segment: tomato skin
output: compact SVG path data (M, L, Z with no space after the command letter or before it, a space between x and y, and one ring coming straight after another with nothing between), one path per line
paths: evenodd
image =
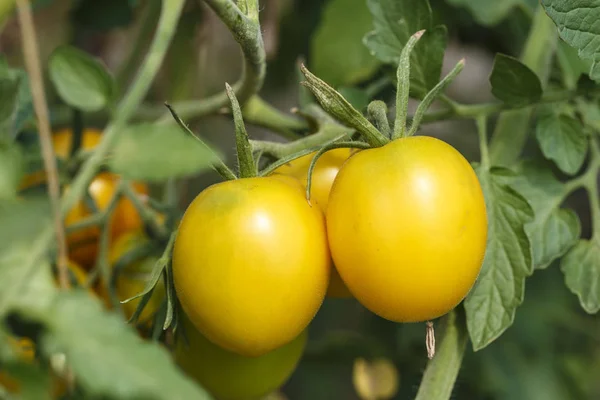
M157 255L148 255L126 266L119 272L116 282L116 293L119 300L123 301L136 295L142 292L151 276L154 265L158 260ZM134 230L126 233L120 236L111 247L109 253L109 261L113 269L121 257L135 248L149 243L148 237L140 230ZM158 310L165 296L165 289L163 281L159 280L148 303L146 305L138 320L141 323L148 323ZM127 319L131 318L142 298L138 298L121 305ZM107 289L102 287L103 296L108 305L110 305Z
M333 185L326 214L330 247L334 261L342 278L354 296L366 307L380 316L396 322L419 322L439 317L452 309L465 297L477 278L482 264L486 246L487 221L484 197L477 177L467 160L455 149L441 140L430 137L420 136L396 140L380 148L362 151L348 160L340 171Z
M314 167L311 180L311 202L315 203L325 212L328 206L329 196L334 180L343 164L351 155L355 153L355 149L341 148L330 150L321 155ZM281 174L293 177L297 179L305 186L307 185L307 176L310 163L317 152L313 152L283 165L275 170L272 174ZM346 298L353 297L341 278L334 265L331 270L330 282L327 293L327 297L336 298Z
M185 337L187 343L181 338L177 341L175 351L175 360L182 370L219 400L244 400L259 399L283 385L294 371L303 353L307 339L306 330L289 343L259 357L246 357L224 349L214 344L199 333L184 316Z
M323 300L328 286L331 265L323 214L308 204L298 181L290 177L280 176L241 179L219 183L209 187L200 193L187 209L181 221L173 252L173 270L175 287L182 307L197 329L210 340L220 346L245 356L259 356L290 342L304 330L318 310Z

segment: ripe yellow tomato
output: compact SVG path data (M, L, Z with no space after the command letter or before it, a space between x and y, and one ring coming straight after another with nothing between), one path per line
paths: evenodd
M265 354L288 343L301 333L313 318L322 303L328 286L331 265L323 213L306 202L301 184L290 176L240 179L216 184L202 191L189 206L181 220L173 254L173 270L175 287L182 307L197 329L210 340L220 346L245 356L257 356Z
M70 233L67 237L67 242L71 258L85 267L90 267L95 262L98 246L100 231L98 227L90 227ZM143 223L133 203L124 197L118 201L111 218L111 241L127 231L140 229ZM100 211L105 210L108 206L119 184L119 177L111 173L104 172L95 177L88 188L88 192ZM82 200L69 211L65 218L65 225L68 227L77 223L91 215L90 209ZM134 183L134 189L139 194L148 194L148 188L144 184Z
M156 255L152 254L137 260L127 265L121 270L117 276L116 285L116 293L119 300L122 301L132 297L142 292L151 276L154 266L158 259ZM111 247L109 254L109 261L113 269L121 258L128 253L138 247L148 244L149 240L145 234L140 230L128 232L119 237ZM146 305L138 320L141 323L148 323L158 310L165 296L165 288L162 280L159 280L148 303ZM128 320L134 313L141 299L140 297L122 305L125 316ZM110 305L106 288L102 288L103 296L106 302Z
M259 399L275 390L285 383L295 369L303 353L307 339L307 335L305 331L287 344L270 352L258 357L246 357L226 350L214 344L199 333L184 316L185 338L180 337L177 341L175 351L175 359L177 363L187 375L196 381L214 397L220 400L244 400Z
M317 204L324 212L327 208L330 193L333 182L343 164L355 151L356 149L340 148L328 151L319 158L313 170L311 181L311 201ZM275 170L273 174L281 174L291 176L301 181L306 187L308 170L311 162L316 153L314 152L283 165ZM351 294L341 278L334 265L331 270L331 275L330 282L327 293L327 297L342 298L351 297Z
M349 159L341 169L333 184L326 213L329 243L334 261L342 278L356 299L373 312L389 320L400 322L417 322L439 317L454 308L467 294L478 276L485 252L487 232L487 218L483 194L477 177L467 160L454 148L442 141L431 137L418 136L398 139L380 148L361 151Z

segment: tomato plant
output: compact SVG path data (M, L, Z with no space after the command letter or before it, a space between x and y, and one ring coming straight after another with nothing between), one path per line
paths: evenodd
M600 111L599 34L593 22L600 19L600 0L581 2L562 0L484 2L473 0L264 0L187 0L120 2L18 0L0 6L0 398L215 399L281 398L293 400L334 398L444 400L450 399L595 399L600 397L598 331L600 304ZM23 358L20 340L33 352Z

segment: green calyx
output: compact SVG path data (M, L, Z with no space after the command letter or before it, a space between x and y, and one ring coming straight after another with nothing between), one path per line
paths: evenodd
M396 116L392 130L388 121L386 104L378 100L372 101L367 108L368 114L374 125L357 110L338 92L325 82L314 75L303 65L299 66L306 79L302 84L310 90L324 110L343 124L355 129L371 147L379 147L393 140L414 135L433 101L441 95L446 88L462 70L465 64L464 59L459 61L453 69L434 87L428 92L419 105L409 127L407 123L408 115L408 102L410 91L410 59L413 49L426 30L422 30L412 35L402 50L397 71L397 77Z

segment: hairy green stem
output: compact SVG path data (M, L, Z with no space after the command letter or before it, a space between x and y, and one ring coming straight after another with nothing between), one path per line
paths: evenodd
M194 134L180 117L170 104L164 104L168 109L180 128L185 132L190 135L195 139L210 152L214 155L216 162L211 165L214 170L222 177L227 180L237 179L237 177L234 173L216 154L211 147L207 145L203 140Z
M316 153L312 159L308 169L307 175L306 194L306 198L310 205L310 198L312 179L312 173L314 169L319 158L325 153L330 150L338 148L349 148L366 149L371 148L369 144L362 142L358 142L349 141L345 142L339 142L330 144L323 147Z
M410 56L414 47L425 31L421 30L412 35L401 52L399 64L397 71L397 86L396 109L396 116L392 135L392 139L404 137L407 131L406 123L408 111L408 103L410 88Z
M511 107L506 104L501 102L485 103L469 105L457 103L449 99L445 100L452 105L447 109L438 111L428 112L423 115L423 123L455 119L472 119L481 116L491 116L506 111L520 111L518 110L511 110ZM562 90L560 91L554 91L545 93L542 97L536 104L543 104L567 101L574 99L585 94L582 90Z
M263 127L280 134L281 136L291 140L298 139L299 135L294 131L302 131L309 128L305 120L289 115L283 113L264 101L259 96L255 95L250 98L242 108L242 115L245 122L258 126Z
M286 143L282 143L266 141L251 141L252 146L254 151L259 151L277 158L282 158L291 155L300 151L312 149L316 150L322 145L345 137L351 134L354 130L335 123L329 123L323 125L318 132L292 142Z
M428 92L419 105L412 119L412 122L409 130L407 136L411 136L415 134L419 127L425 113L429 108L432 102L437 98L462 70L465 64L465 60L461 59L449 73L433 88Z
M490 159L493 164L508 166L514 163L520 155L528 137L530 121L533 113L533 106L521 109L510 111L501 115L497 123L490 145ZM521 61L537 74L544 87L548 80L550 71L551 59L555 51L557 40L557 29L553 22L546 14L542 6L538 4L538 8L534 17L530 32L521 56Z
M258 19L254 20L254 10L258 7L255 0L247 0L248 12L253 14L247 17L232 0L205 0L229 29L242 50L244 61L242 75L239 81L232 86L240 104L243 104L262 88L266 71L266 56ZM210 97L198 100L193 100L177 103L177 110L182 119L189 120L213 113L228 106L229 100L224 91ZM167 123L172 119L166 113L158 122Z
M386 138L391 138L391 130L388 119L387 115L388 111L387 105L382 101L378 100L374 100L369 104L367 108L367 112L370 118L374 121L377 128Z
M485 116L481 116L476 119L477 132L479 140L480 156L480 161L482 166L487 170L490 168L490 160L487 140L487 119Z
M435 357L428 364L423 377L415 400L447 400L451 398L452 391L461 366L462 361L468 340L465 327L458 319L455 311L451 311L446 318L446 325L443 339L437 349Z

